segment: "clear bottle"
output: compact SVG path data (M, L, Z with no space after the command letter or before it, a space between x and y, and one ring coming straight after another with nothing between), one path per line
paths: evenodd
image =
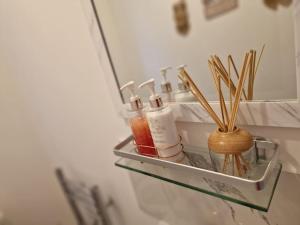
M143 111L143 105L141 100L139 96L135 94L135 90L134 81L131 81L126 84L119 89L122 91L126 89L130 92L131 97L130 98L130 108L127 112L129 124L131 128L134 139L137 146L137 149L140 154L152 157L157 157L157 152L155 148L147 120Z
M162 98L164 102L173 102L174 100L174 98L172 90L172 86L170 82L170 81L167 80L167 74L168 70L173 69L170 67L164 67L166 68L161 68L160 71L161 74L163 79L161 83L161 86Z
M178 133L172 111L170 107L164 105L162 100L160 96L156 94L155 90L155 86L154 79L150 79L139 86L138 88L147 87L151 94L149 98L149 102L150 106L149 110L147 110L146 114L154 144L157 150L159 157L169 161L177 162L181 162L185 158L180 141L180 137Z

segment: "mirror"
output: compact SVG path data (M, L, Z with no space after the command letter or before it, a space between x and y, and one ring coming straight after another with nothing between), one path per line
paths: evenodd
M233 57L239 70L245 53L253 48L259 53L263 45L266 45L257 73L254 86L254 100L272 100L297 99L295 44L293 9L292 0L253 0L249 1L243 0L168 0L164 1L158 0L94 0L104 36L116 73L117 82L121 85L131 80L135 81L137 85L153 77L156 81L156 86L159 91L162 78L160 74L160 68L172 65L173 69L168 74L168 78L171 82L174 92L177 88L177 66L184 64L188 65L187 69L208 100L218 100L211 74L208 67L208 59L213 54L217 54L225 63L230 53ZM148 93L138 90L141 96L146 97ZM129 99L124 96L125 101Z

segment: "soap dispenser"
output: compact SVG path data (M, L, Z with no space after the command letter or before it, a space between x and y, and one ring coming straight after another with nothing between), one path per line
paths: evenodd
M143 104L140 98L135 92L135 85L134 81L130 81L120 88L121 91L127 89L131 95L130 100L130 109L128 109L128 119L137 148L138 152L143 155L154 157L157 157L157 152L155 148L147 120L143 111Z
M182 81L181 79L178 79L177 84L178 82L178 89L174 94L174 98L176 102L192 102L197 101L195 97L191 92L189 86L183 82ZM186 65L182 65L178 67L178 69L179 71L184 68L186 67Z
M149 90L150 94L149 101L150 107L147 111L146 114L148 121L153 140L158 153L159 157L169 161L178 162L182 162L185 156L182 150L182 146L180 142L180 137L178 133L172 111L170 107L164 105L162 100L160 96L155 92L155 84L154 79L151 79L139 85L139 89L145 87Z
M167 74L168 70L173 69L170 67L160 68L160 72L162 76L163 80L161 84L161 88L163 101L167 102L171 102L174 101L172 90L172 86L170 82L167 79Z

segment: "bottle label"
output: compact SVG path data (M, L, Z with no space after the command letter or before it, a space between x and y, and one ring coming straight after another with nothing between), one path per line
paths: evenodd
M147 116L148 119L152 137L159 154L159 156L164 157L169 157L173 156L177 154L181 151L181 146L182 145L178 144L180 140L179 137L172 112L167 108L160 111L152 112L148 113Z

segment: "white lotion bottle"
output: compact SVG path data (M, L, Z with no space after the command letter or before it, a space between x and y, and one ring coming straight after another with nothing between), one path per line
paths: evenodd
M164 106L163 102L161 98L155 91L155 84L154 79L150 79L139 86L139 88L146 87L150 91L150 95L149 100L150 108L147 110L146 115L149 125L154 144L157 150L159 157L166 160L174 162L182 162L185 157L180 142L180 137L177 130L174 117L171 108L168 106Z
M183 83L179 78L178 81L178 89L174 94L174 98L176 102L193 102L197 101L195 97L191 92L190 89L187 84ZM186 67L186 65L182 65L178 67L178 70L180 70L185 67Z
M161 74L163 79L161 83L161 86L162 98L164 102L172 102L174 101L174 97L172 91L172 86L170 82L170 81L167 80L167 74L168 70L173 69L170 67L164 67L166 68L161 68L160 71Z

